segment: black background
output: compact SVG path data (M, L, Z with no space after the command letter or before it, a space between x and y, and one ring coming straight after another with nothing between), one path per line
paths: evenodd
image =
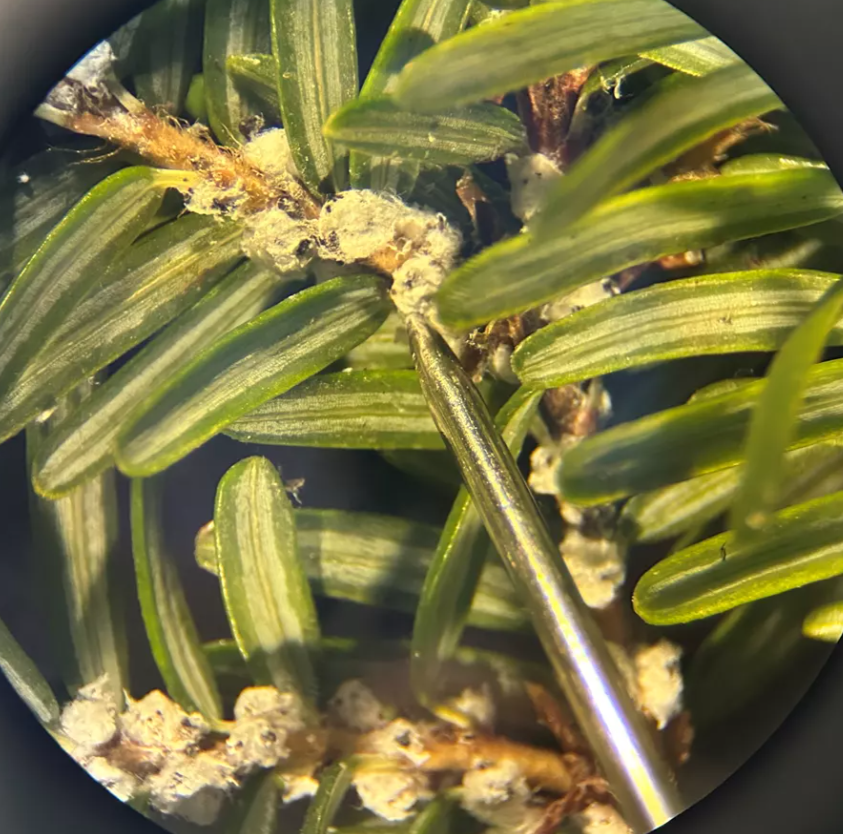
M735 776L664 829L665 834L748 834L759 830L769 834L811 834L843 831L843 707L843 651L837 648L815 684L785 724ZM843 70L843 6L839 0L673 0L676 5L730 45L768 81L799 120L843 183L843 110L839 101ZM160 830L104 792L56 746L0 676L0 831L18 834L117 832L131 834ZM126 0L0 0L0 131L12 132L18 119L40 100L58 76L95 42L104 37L149 3ZM0 504L17 492L19 481L7 475L0 480Z

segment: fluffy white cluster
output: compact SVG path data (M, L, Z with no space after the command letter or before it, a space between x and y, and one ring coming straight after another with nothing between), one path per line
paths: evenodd
M630 654L618 645L610 643L609 647L623 675L630 693L640 710L653 719L661 731L682 709L683 681L680 665L682 649L664 638L652 645L638 647Z
M387 709L372 691L359 680L350 680L341 685L329 704L329 716L332 722L357 732L368 733L365 753L376 758L376 764L357 770L353 778L353 785L364 807L383 819L395 822L407 819L413 815L416 805L433 797L428 777L416 768L428 758L418 727L405 719L389 720Z
M566 523L565 535L559 545L561 555L585 603L593 609L604 609L613 602L625 580L625 547L603 530L603 526L591 514L564 500L560 490L560 477L566 453L584 439L584 434L573 429L559 438L547 436L531 454L528 482L535 493L554 496L561 516ZM583 420L601 425L611 413L611 400L607 392L600 385L596 396L592 396L593 389L582 395L580 403L573 406L569 419L572 426Z
M456 350L461 349L462 337L448 331L438 320L432 302L432 297L456 261L462 242L460 232L450 225L444 215L419 207L409 205L393 194L361 189L339 193L324 203L317 218L304 220L294 219L281 208L269 209L246 218L243 251L247 256L272 266L283 273L297 272L310 267L317 276L376 259L399 264L393 272L392 299L402 316L419 315L428 319ZM294 176L295 170L282 129L263 132L244 147L244 156L281 185ZM189 202L190 210L213 213L216 198L196 192ZM232 195L225 195L225 200L232 205Z
M533 802L533 795L517 763L507 760L503 760L491 766L480 765L466 773L463 779L461 801L463 808L476 818L490 826L484 834L532 834L546 829L545 808ZM631 830L621 815L613 806L595 802L587 806L580 812L566 818L559 830L560 834L631 834Z
M236 764L239 775L244 775L257 769L274 767L280 761L287 758L290 753L286 743L290 733L302 731L305 727L302 702L291 692L282 692L270 686L248 688L242 691L234 707L235 722L226 742L226 751L230 761Z
M323 206L318 222L319 256L325 259L345 263L364 261L389 252L403 263L393 272L392 299L402 316L419 315L428 319L447 337L437 320L432 303L432 297L456 261L462 241L460 233L448 223L444 215L407 204L394 195L366 190L342 192Z
M479 689L471 688L466 688L457 696L446 701L445 706L450 715L459 717L461 724L490 731L494 727L497 709L489 684L484 682Z
M565 821L560 829L559 834L631 834L631 830L620 814L613 806L601 803L592 803L581 812L573 815Z
M561 501L559 482L564 456L571 448L583 440L583 434L565 433L558 439L551 438L548 432L531 455L530 464L529 484L536 493L555 496L560 501L560 511L567 522L573 525L579 525L584 517L574 507ZM569 420L572 425L584 419L592 420L599 426L605 423L612 414L612 401L607 391L600 385L596 397L592 395L593 388L586 393L581 393L578 404L572 405Z
M538 829L544 818L544 808L532 803L533 794L518 764L510 760L502 760L494 764L481 763L465 773L462 783L461 803L463 808L474 817L490 826L486 834L530 834Z
M237 179L225 188L207 180L195 180L185 196L185 206L191 213L204 215L221 216L226 216L237 212L247 200L247 195L241 179Z
M433 795L427 776L421 772L397 767L389 768L385 767L362 769L355 774L353 785L364 807L383 819L393 822L400 822L412 816L418 803L432 799Z
M510 202L513 213L526 224L544 204L549 189L563 174L554 161L541 153L521 155L507 155L505 159L511 190Z
M342 683L328 705L330 719L338 724L358 732L370 732L379 730L386 726L389 722L387 709L371 690L361 680L353 679Z
M562 459L561 449L548 445L539 445L530 455L530 471L528 479L528 483L532 490L538 494L554 496L559 496L558 478Z
M71 742L70 753L97 780L123 801L146 794L152 807L165 814L177 816L199 825L211 825L217 818L228 795L242 784L242 780L257 769L273 767L290 755L286 742L290 734L304 729L302 706L297 696L269 687L244 688L235 705L235 721L227 723L225 744L213 743L213 730L199 713L189 714L157 689L136 702L128 697L125 710L118 713L108 691L104 678L78 691L77 697L63 708L60 732Z
M272 181L282 185L297 177L298 173L289 145L285 130L277 128L262 131L251 138L242 148L242 156L262 172Z
M604 609L612 603L625 580L625 572L624 549L615 541L606 537L592 538L585 536L575 528L569 526L560 545L560 553L586 605L595 609Z
M429 758L418 726L403 718L399 718L390 722L381 728L369 734L368 743L369 752L382 758L395 760L403 766L418 766L422 764Z
M294 220L287 212L280 208L273 208L254 214L247 221L241 241L242 250L250 259L255 260L283 274L303 273L313 259L316 251L315 229L313 222Z
M249 216L246 220L246 230L243 242L244 253L286 273L298 266L297 261L291 264L286 260L288 249L294 250L301 240L309 238L313 231L307 224L297 240L291 244L290 240L295 234L292 228L297 223L281 208L273 208ZM296 181L297 172L284 129L268 129L254 136L240 149L243 159L257 169L280 194L299 187ZM191 213L217 216L237 216L248 197L241 180L236 179L224 187L209 180L196 182L184 199L187 207Z

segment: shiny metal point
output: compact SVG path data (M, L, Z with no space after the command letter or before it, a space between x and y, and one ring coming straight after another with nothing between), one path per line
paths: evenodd
M637 834L646 834L679 814L684 807L671 769L658 750L650 727L634 704L602 636L548 532L531 493L478 392L450 348L426 321L417 316L406 319L410 342L422 388L439 429L456 456L462 476L489 533L527 607L558 682L611 787L626 820Z

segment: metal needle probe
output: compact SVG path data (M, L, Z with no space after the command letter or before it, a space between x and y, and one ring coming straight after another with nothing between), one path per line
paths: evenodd
M421 386L439 428L455 454L462 476L488 531L532 617L533 624L554 669L557 680L616 797L628 824L639 834L645 834L679 814L683 808L671 769L658 751L649 727L630 697L604 639L564 565L512 455L501 438L478 391L443 339L420 316L407 316L406 323Z

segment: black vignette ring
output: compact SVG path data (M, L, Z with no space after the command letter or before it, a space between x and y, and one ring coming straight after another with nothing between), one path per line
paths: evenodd
M669 834L699 834L712 831L741 834L759 829L770 834L843 830L843 807L837 797L836 752L843 748L843 716L837 705L843 686L843 652L838 648L810 691L784 725L735 776L664 829ZM836 0L803 0L798 5L782 0L672 0L733 47L764 76L796 114L838 177L843 182L843 147L833 139L843 132L843 108L838 107L835 82L817 83L817 79L843 78L843 58L834 52L838 32L843 30L843 15ZM117 830L136 834L159 829L107 795L74 764L42 730L4 680L0 678L0 829L28 834L57 830L95 834ZM62 71L95 42L149 3L126 0L1 0L0 5L0 135L4 141L21 115L31 110ZM3 480L4 495L14 487Z
M809 834L843 829L843 805L839 800L839 752L843 747L843 715L839 709L840 694L843 690L843 649L838 645L810 688L785 721L742 767L712 792L662 829L667 834L704 834L711 831L781 833L797 830ZM796 7L785 0L743 0L739 5L725 0L671 0L672 4L688 14L729 45L770 84L809 135L839 182L843 182L843 147L836 139L843 130L843 111L831 86L815 82L819 78L839 78L843 72L843 56L837 48L838 33L843 31L843 9L836 0L810 0Z
M160 834L160 828L101 788L48 735L4 677L0 675L0 830L31 834L61 830L73 834L120 831L126 834ZM1 0L0 5L0 155L4 152L15 127L30 113L59 77L97 41L152 3L145 0ZM2 456L4 477L0 480L0 495L5 503L16 491L10 470L23 471L22 445L6 444Z

